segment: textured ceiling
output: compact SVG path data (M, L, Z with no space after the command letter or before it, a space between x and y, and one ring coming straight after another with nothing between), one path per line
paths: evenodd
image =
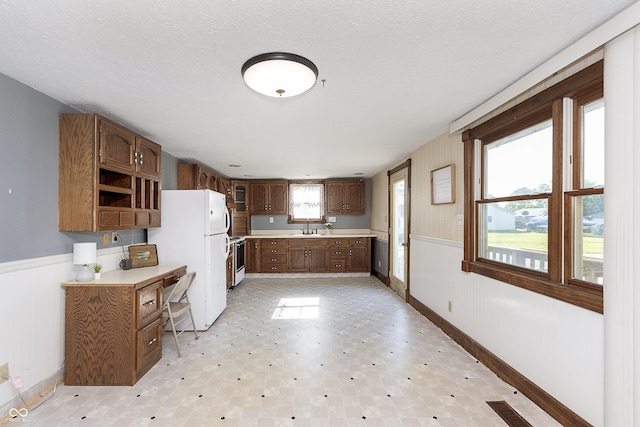
M305 179L353 176L357 172L369 177L401 160L417 148L448 129L447 125L634 2L629 0L415 0L321 1L314 0L242 2L229 0L215 1L156 0L152 1L28 0L0 0L0 72L82 111L101 113L162 144L163 150L180 159L196 159L232 177ZM308 92L296 98L274 99L258 95L244 85L239 71L243 63L254 55L274 51L292 52L310 58L319 68L319 82Z

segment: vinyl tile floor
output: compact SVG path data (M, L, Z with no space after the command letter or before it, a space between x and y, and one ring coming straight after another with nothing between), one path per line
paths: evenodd
M188 331L179 337L182 353L179 359L171 333L163 334L163 358L134 386L98 387L58 386L55 396L20 420L32 426L301 426L390 426L507 426L505 422L487 405L486 401L506 401L533 426L559 426L551 417L477 361L391 290L373 277L349 278L301 278L248 278L228 293L228 307L209 330L201 332L199 341Z

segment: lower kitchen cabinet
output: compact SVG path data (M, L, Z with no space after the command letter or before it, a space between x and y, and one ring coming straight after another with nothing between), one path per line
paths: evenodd
M328 250L329 254L329 270L332 272L348 272L349 239L339 238L332 238L330 241L330 246Z
M371 271L370 251L370 237L332 237L294 238L265 238L255 237L247 238L247 248L246 269L247 273L340 273L363 272L367 273Z
M260 253L261 242L263 239L246 238L246 246L245 269L246 273L258 273L260 270L260 262L259 262L261 254Z
M226 289L230 289L234 286L234 282L233 253L233 249L231 249L227 257L226 262Z
M313 238L309 239L299 238L299 239L289 239L289 267L288 271L292 273L299 272L324 272L328 270L327 255L327 247L328 241L324 238Z
M119 270L103 273L102 278L88 282L69 282L61 284L65 289L65 385L134 385L162 356L162 307L164 287L175 283L186 271L186 266L156 266L127 270Z
M262 273L283 273L287 272L288 241L285 239L276 238L274 239L261 239L260 248L259 269L258 271Z
M371 272L370 238L350 238L349 240L348 271L353 272Z

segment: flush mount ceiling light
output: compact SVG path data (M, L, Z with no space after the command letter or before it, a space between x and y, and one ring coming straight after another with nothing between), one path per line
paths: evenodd
M312 62L305 58L291 53L273 52L255 56L244 63L241 70L244 81L250 88L259 93L273 97L291 97L304 93L316 84L318 69Z

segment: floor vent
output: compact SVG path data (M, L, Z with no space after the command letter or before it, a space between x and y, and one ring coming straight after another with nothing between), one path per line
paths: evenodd
M532 427L532 425L530 424L507 403L504 401L487 401L486 403L506 422L508 426L513 427Z

